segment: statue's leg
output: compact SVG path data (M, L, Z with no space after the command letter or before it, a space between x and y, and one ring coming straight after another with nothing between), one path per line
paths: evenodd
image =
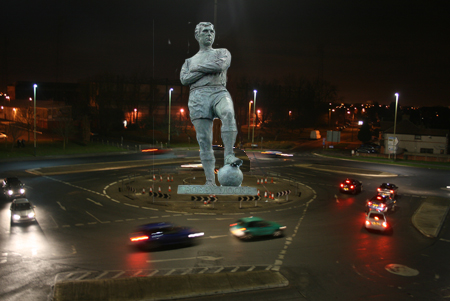
M204 171L206 179L206 185L216 186L215 181L215 175L214 171L215 165L215 160L214 153L212 147L212 141L213 137L212 132L213 121L208 119L197 119L192 121L195 127L197 140L199 144L200 150L200 157Z
M226 96L220 100L216 106L216 112L217 116L221 119L222 123L221 131L221 135L224 146L224 165L229 164L233 166L241 166L243 162L240 158L235 157L233 149L236 141L237 132L237 128L235 118L233 103L230 97Z

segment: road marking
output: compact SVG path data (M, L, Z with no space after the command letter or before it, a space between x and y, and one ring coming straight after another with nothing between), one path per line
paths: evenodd
M220 235L216 236L210 236L208 237L212 239L224 237L228 237L230 235Z
M66 208L64 206L63 207L59 201L55 202L60 206L60 208L64 210L65 212L66 210Z
M52 219L55 224L58 229L59 227L57 223L54 218L50 215L49 215L51 219Z
M103 206L101 203L97 202L96 202L93 200L89 198L87 198L87 200L99 206Z
M450 242L450 240L446 239L440 238L440 240L446 242Z
M160 271L158 270L154 270L153 272L148 275L148 277L152 276Z
M160 262L173 261L190 260L194 260L198 257L191 257L189 258L175 258L171 259L159 260L147 260L147 262Z
M121 272L112 277L113 278L117 278L121 276L121 275L125 273L125 271L121 271Z
M96 217L87 211L85 212L88 214L96 220L101 223L103 222Z

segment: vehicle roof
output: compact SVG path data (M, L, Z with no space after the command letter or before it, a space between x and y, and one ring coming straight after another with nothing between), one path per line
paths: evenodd
M144 230L151 230L158 229L169 228L175 226L171 223L167 222L161 222L157 223L151 223L142 225L138 227L139 229Z
M250 216L252 217L247 217L241 218L238 220L246 222L257 221L263 221L264 219L258 217Z
M14 198L13 203L30 203L28 199L24 198L17 198L19 199L15 199Z
M385 202L389 197L390 199L390 196L385 194L379 194L371 198L372 201Z
M382 187L388 187L397 186L395 184L391 183L383 183L379 186Z

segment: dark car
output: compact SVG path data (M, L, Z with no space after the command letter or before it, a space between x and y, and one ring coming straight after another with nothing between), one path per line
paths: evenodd
M166 222L161 222L157 223L151 223L139 226L133 233L129 234L129 237L131 244L141 249L147 250L152 249L175 245L192 245L198 238L203 236L205 234L191 228L179 226Z
M4 179L3 178L2 184L3 194L4 192L5 196L11 199L17 198L21 197L22 198L26 196L25 185L16 177L8 177Z
M340 185L340 191L343 192L354 193L352 194L360 193L362 190L362 182L359 181L354 179L346 178Z
M383 183L377 188L378 194L389 194L393 196L394 198L397 196L398 192L398 186L392 183Z
M372 198L373 199L367 200L366 205L368 211L373 210L375 210L381 212L387 212L388 210L395 211L396 205L396 200L390 195L377 195Z
M355 150L359 153L376 153L379 151L376 148L370 145L361 145L360 147Z

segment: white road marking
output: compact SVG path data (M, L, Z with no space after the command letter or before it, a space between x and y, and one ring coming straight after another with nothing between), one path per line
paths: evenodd
M60 208L64 210L65 212L66 210L66 208L64 206L63 207L59 201L55 202L60 206Z
M101 203L97 202L96 202L93 200L89 198L87 198L87 200L99 206L103 206Z
M100 223L102 223L102 221L100 220L92 214L87 211L85 212L88 214Z

